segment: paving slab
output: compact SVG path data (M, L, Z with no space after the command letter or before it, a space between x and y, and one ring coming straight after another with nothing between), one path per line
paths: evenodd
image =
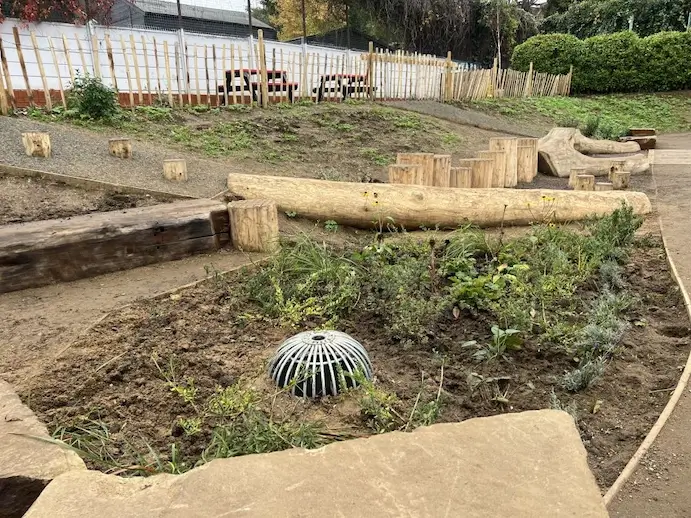
M296 449L273 453L216 460L185 474L126 479L91 471L62 474L48 486L25 516L29 518L126 517L130 516L195 518L221 516L278 517L444 517L574 517L583 518L607 516L596 482L587 465L585 451L572 418L562 411L541 410L474 419L459 423L434 425L411 433L397 432L332 444L317 450Z

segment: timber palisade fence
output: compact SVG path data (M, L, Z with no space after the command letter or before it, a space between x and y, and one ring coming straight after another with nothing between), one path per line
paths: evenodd
M212 106L256 103L263 106L276 102L294 102L307 99L317 102L361 98L375 101L418 100L457 101L501 97L569 95L571 75L551 75L518 71L497 68L480 69L470 64L454 62L450 53L444 58L407 52L376 49L370 42L369 52L353 51L264 40L261 30L258 38L227 38L173 31L98 26L91 23L81 26L56 23L24 24L17 20L6 19L0 26L0 114L27 107L66 108L71 85L81 76L97 77L116 92L121 107L160 104L173 106L206 105Z

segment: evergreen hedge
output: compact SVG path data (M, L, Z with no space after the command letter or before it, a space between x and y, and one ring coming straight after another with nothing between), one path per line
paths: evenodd
M569 34L546 34L533 37L515 48L512 57L512 67L518 70L528 70L531 61L536 71L557 74L567 73L570 67L574 66L573 89L574 93L649 92L691 89L691 32L661 32L641 39L630 30L618 33L596 36L580 40Z

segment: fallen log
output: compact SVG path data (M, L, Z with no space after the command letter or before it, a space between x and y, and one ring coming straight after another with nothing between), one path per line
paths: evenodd
M641 150L636 142L620 143L611 141L590 139L582 135L578 129L572 128L553 128L549 133L538 141L539 170L544 173L564 178L569 176L572 169L585 169L586 173L596 176L608 176L615 161L625 161L625 169L634 173L641 173L649 170L650 166L648 159L644 154L635 154L625 157L618 156L608 157L594 157L589 154L611 154L634 153Z
M229 193L247 199L262 199L275 200L280 210L297 212L300 216L322 221L333 220L340 224L363 228L376 228L390 223L407 228L430 227L456 228L469 223L485 227L504 225L524 225L547 220L551 222L565 222L585 219L591 216L602 216L610 213L625 203L631 205L637 214L648 214L651 210L650 201L644 193L620 191L602 192L582 192L558 190L498 189L463 189L405 185L356 183L255 175L247 175L231 173L228 178Z

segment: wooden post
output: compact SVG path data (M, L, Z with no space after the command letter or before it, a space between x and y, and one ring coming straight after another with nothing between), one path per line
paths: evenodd
M16 26L12 28L15 44L15 48L20 64L26 87L27 94L29 101L30 106L32 107L36 104L34 104L33 92L30 86L28 75L25 63L21 46L21 43L17 27Z
M261 105L263 108L267 108L269 103L268 90L268 79L265 47L263 35L263 29L258 29L258 41L259 61L261 76Z
M533 62L531 61L529 66L529 70L527 74L526 82L523 94L524 97L528 97L532 96L533 84Z
M407 165L420 165L421 169L419 177L419 185L433 185L434 173L434 154L430 153L399 153L397 156L397 163Z
M13 109L16 109L16 105L15 101L14 90L12 84L11 76L2 41L2 39L0 36L0 62L2 70L0 70L0 73L4 75L5 80L5 84L7 91L7 95L10 103Z
M4 78L2 73L0 70L0 114L4 115L8 115L9 111L5 87L4 82Z
M61 100L63 105L63 108L67 109L67 105L65 96L61 74L56 52L51 38L47 37L48 42L56 72L56 74L60 91ZM0 81L1 86L2 81Z
M493 159L476 158L474 159L463 159L458 162L461 167L471 167L471 188L492 188L492 177L494 161Z
M515 138L491 138L489 144L489 149L492 151L504 151L506 154L505 166L504 187L515 187L518 182L517 159L517 152L518 140Z
M480 151L478 154L478 158L493 160L491 187L498 188L503 188L505 180L505 171L506 153L503 151Z
M44 95L45 105L48 110L52 110L52 102L50 94L50 90L48 86L47 78L45 72L36 36L34 31L30 31L30 36L32 44L35 54L38 67L42 82Z
M582 174L576 177L576 181L575 190L584 191L594 191L595 179L594 175Z
M182 182L187 181L188 177L186 163L184 159L168 159L163 161L163 174L165 178L171 181Z
M433 185L439 187L450 187L450 177L451 155L434 155L433 160Z
M375 81L374 64L374 44L370 40L369 44L368 65L367 75L368 79L368 88L369 100L374 101L375 90L374 79Z
M167 85L168 99L169 106L172 108L174 107L172 88L171 72L170 68L169 55L168 44L167 40L164 40L164 53L165 69Z
M450 187L457 188L471 188L471 175L472 171L470 167L451 167L450 172Z
M576 184L576 178L580 175L585 175L588 171L584 168L573 168L575 169L571 169L568 184L569 187L575 188Z
M615 172L619 172L624 171L624 169L626 165L626 161L624 160L614 160L611 167L608 176L610 180Z
M452 52L448 50L445 65L445 74L444 93L443 98L446 102L452 100L452 86L453 88L452 79L453 79L451 71L452 69Z
M110 36L107 32L105 35L105 41L107 57L109 62L111 78L113 83L113 87L117 97L119 90L116 77L113 53Z
M232 245L237 249L246 252L272 252L279 248L279 234L277 205L274 201L257 199L259 200L242 200L229 203L228 207Z
M113 138L109 140L109 151L110 155L120 158L126 159L131 158L132 154L132 147L131 142L129 138Z
M613 189L618 190L625 190L629 188L630 182L631 172L627 171L616 171L612 173L611 178Z
M520 169L521 165L524 169L525 174L525 178L524 182L530 182L537 176L538 164L538 138L517 138L517 147L528 146L532 148L531 152L529 154L530 158L530 162L521 164L516 166ZM524 155L523 159L525 159Z
M134 69L138 95L138 102L141 106L143 103L143 94L141 82L141 77L139 67L138 60L134 35L130 33L130 46L132 54L132 58Z
M524 146L519 145L517 148L517 179L519 183L530 183L534 177L532 173L533 155L534 149L532 145Z
M595 191L609 191L613 190L613 184L608 182L596 182L594 188Z
M25 133L22 133L22 140L27 156L50 158L52 153L50 137L48 133L32 132Z
M422 173L422 166L413 164L394 164L388 166L388 182L398 184L416 185L420 184Z

